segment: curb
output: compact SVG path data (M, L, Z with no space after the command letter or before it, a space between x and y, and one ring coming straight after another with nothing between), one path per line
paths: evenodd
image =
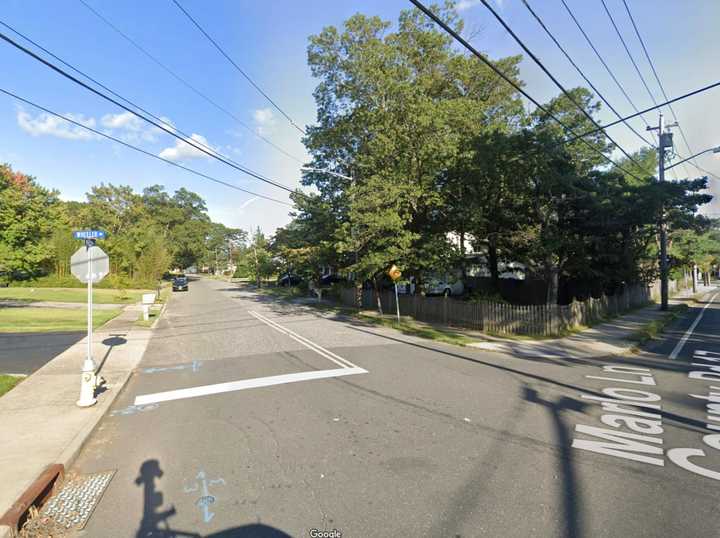
M121 379L109 390L104 393L108 396L102 400L103 409L77 433L69 444L65 447L56 461L48 465L45 469L35 480L31 485L0 518L0 538L13 538L17 536L17 530L7 523L17 523L32 505L43 498L43 494L57 477L57 473L51 473L49 469L61 468L60 475L72 465L87 441L105 416L112 405L126 386L134 371L134 368L125 373ZM147 348L147 343L137 363L141 362ZM18 513L18 507L23 507L23 511Z

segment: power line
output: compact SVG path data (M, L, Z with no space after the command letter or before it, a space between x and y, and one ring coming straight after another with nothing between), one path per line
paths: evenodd
M521 94L534 104L537 108L543 112L571 134L575 135L575 132L516 83L480 53L454 30L451 28L418 0L410 0L413 4L469 51ZM620 170L637 179L642 180L638 176L626 170L613 160L583 138L576 137L586 145L593 151L615 166Z
M647 60L664 98L668 100L667 96L657 71L647 49L644 41L639 31L638 27L626 1L627 0L622 0L637 37L641 45ZM680 133L689 152L692 154L693 152L689 144L681 125L680 124L673 108L670 104L668 107L672 114L675 121L678 122L678 126ZM694 160L690 162L696 164Z
M577 107L588 120L597 127L600 127L599 123L589 114L581 104L577 102L573 96L568 91L546 67L540 60L526 45L490 4L487 0L481 0L483 4L493 15L520 46L573 104ZM607 132L603 130L604 134L623 154L630 161L640 167L643 166L610 136Z
M209 146L199 141L194 139L189 135L178 128L167 120L152 113L114 91L110 88L91 76L56 55L16 29L0 20L0 24L30 43L67 67L107 91L114 96L131 106L137 109L161 123L171 131L176 132L185 137L185 141L189 140L193 140L193 147L196 144L201 146L207 150L217 154L235 165L245 169L259 177L261 174L239 164L228 157L221 154ZM41 58L37 57L38 60L45 63ZM288 189L284 185L279 188ZM267 180L276 183L264 176L263 176ZM32 57L34 53L29 53ZM136 115L134 111L129 111Z
M603 6L605 11L608 16L615 31L622 44L624 49L643 85L648 93L654 105L658 103L657 102L646 81L632 55L607 6L605 0L600 0Z
M537 14L529 4L527 0L522 0L525 6L543 29L570 63L593 90L596 94L610 109L619 120L623 117L620 114L589 79L563 47ZM655 146L649 141L643 136L627 122L625 120L624 124L637 136L645 143L650 146Z
M669 100L667 101L627 116L623 118L608 123L600 127L589 130L568 140L567 142L571 142L577 140L624 122L627 120L640 116L649 112L682 100L691 97L720 86L720 81L718 81Z
M608 73L635 112L639 112L638 108L628 94L613 72L588 35L566 2L566 0L561 0L562 3L569 15L586 41ZM642 115L638 114L647 127L651 126Z
M126 34L104 16L91 6L84 0L79 0L87 9L114 31L122 37L148 58L174 78L197 95L235 121L257 138L263 141L281 153L301 164L304 164L304 162L257 132L234 114L188 82L138 43Z
M152 125L213 158L237 170L288 192L294 192L293 190L234 162L211 148L199 142L178 130L173 126L162 120L160 124L154 121L94 88L23 46L0 31L0 38L36 60L70 80L95 94L140 118ZM142 110L139 106L132 104L137 108ZM131 101L124 99L127 103Z
M274 202L292 207L294 205L256 192L250 191L230 183L213 177L159 156L112 136L97 130L75 120L69 117L58 113L15 94L0 87L1 92L17 100L86 130L100 136L143 154L194 174L198 176L214 182L245 193Z
M239 66L207 32L203 28L177 0L171 0L193 24L210 42L230 64L234 66L249 83L288 120L291 125L304 135L308 134L256 83L240 66Z

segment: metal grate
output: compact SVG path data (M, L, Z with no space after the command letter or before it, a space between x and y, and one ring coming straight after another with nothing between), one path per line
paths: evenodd
M55 536L66 531L83 529L115 473L115 470L68 477L58 492L45 503L36 516L31 518L23 527L21 535L26 537L45 536Z

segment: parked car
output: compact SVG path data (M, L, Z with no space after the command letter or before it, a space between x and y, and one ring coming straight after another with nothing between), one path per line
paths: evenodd
M450 296L458 296L463 294L464 290L463 282L459 280L452 282L446 279L430 279L425 286L425 293L427 296L438 295L449 297Z
M173 279L172 286L173 291L188 291L188 280L185 274L180 275L176 275Z
M290 286L296 286L300 284L302 280L299 276L287 273L277 278L277 286L283 287Z
M320 279L320 286L330 286L335 283L346 282L346 279L343 278L336 274L329 274L323 275Z

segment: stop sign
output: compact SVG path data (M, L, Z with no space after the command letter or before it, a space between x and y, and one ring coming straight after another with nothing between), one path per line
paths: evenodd
M71 264L71 273L79 280L84 283L91 281L94 283L100 282L109 272L109 257L99 246L91 246L90 248L84 247L80 247L72 256L70 260Z

